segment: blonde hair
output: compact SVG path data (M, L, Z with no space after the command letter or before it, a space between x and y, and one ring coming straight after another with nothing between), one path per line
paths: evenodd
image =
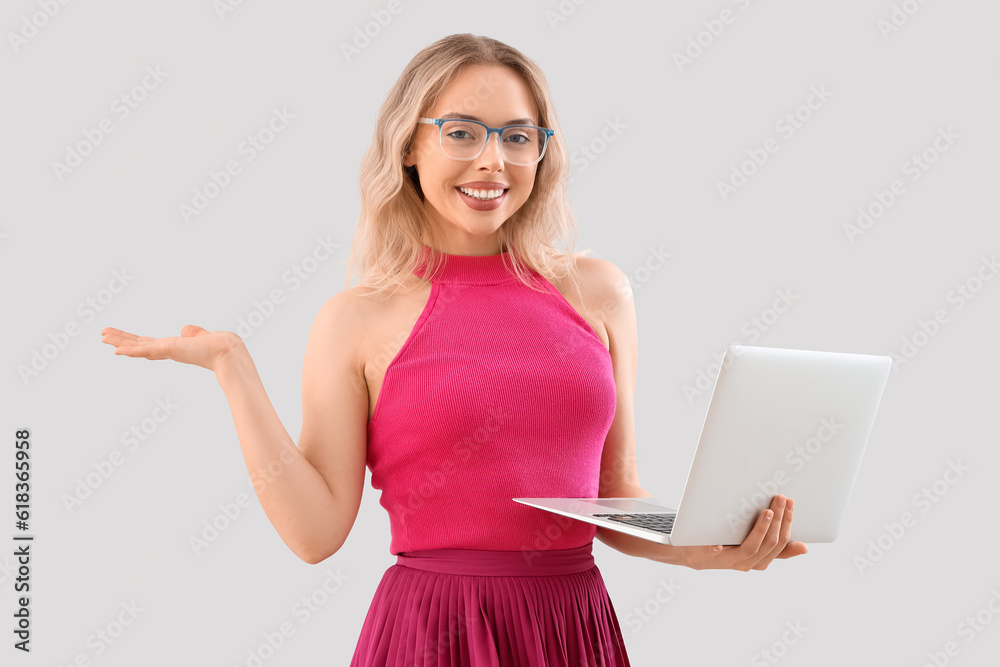
M427 261L427 278L432 276L444 258L433 248L441 246L425 217L416 169L404 167L402 160L416 134L417 119L427 113L454 77L466 67L475 64L506 66L522 77L532 92L539 111L538 125L555 130L536 172L532 192L523 205L499 227L497 234L501 248L507 249L515 275L532 289L539 289L522 269L525 264L550 281L567 276L579 294L577 259L592 251L574 252L577 226L568 197L568 154L546 80L540 66L513 47L494 39L465 33L447 36L420 51L408 64L383 101L376 120L372 141L362 160L359 177L360 217L352 242L345 287L349 287L353 274L360 273L359 285L380 292L392 285L401 286L422 256L424 231L431 241L432 251ZM562 254L555 245L560 238L566 238L567 252Z

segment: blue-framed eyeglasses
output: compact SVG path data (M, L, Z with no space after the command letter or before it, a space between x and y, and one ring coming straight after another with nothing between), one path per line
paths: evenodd
M522 166L530 166L539 162L544 155L549 138L554 135L554 130L528 125L513 125L502 128L494 128L476 120L419 118L417 122L439 126L440 147L447 157L458 160L473 160L481 155L492 133L498 133L503 161Z

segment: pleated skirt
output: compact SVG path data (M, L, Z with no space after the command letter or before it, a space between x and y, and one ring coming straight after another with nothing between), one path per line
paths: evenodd
M577 548L536 552L442 549L397 553L397 562L384 572L367 613L350 667L630 667L619 623L589 543Z

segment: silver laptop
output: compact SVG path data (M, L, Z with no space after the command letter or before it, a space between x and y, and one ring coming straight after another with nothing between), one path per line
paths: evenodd
M741 545L761 513L777 494L792 498L795 504L790 540L805 542L832 542L839 533L891 367L890 356L813 351L733 345L726 351L712 394L694 458L677 509L662 506L653 498L512 498L517 502L664 544L683 545Z

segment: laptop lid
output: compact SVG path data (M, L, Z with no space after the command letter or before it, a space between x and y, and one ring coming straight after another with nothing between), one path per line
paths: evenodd
M891 367L891 358L886 356L732 345L728 348L710 400L697 447L677 511L670 542L676 545L741 544L759 515L777 493L795 499L791 541L830 542L838 536Z

